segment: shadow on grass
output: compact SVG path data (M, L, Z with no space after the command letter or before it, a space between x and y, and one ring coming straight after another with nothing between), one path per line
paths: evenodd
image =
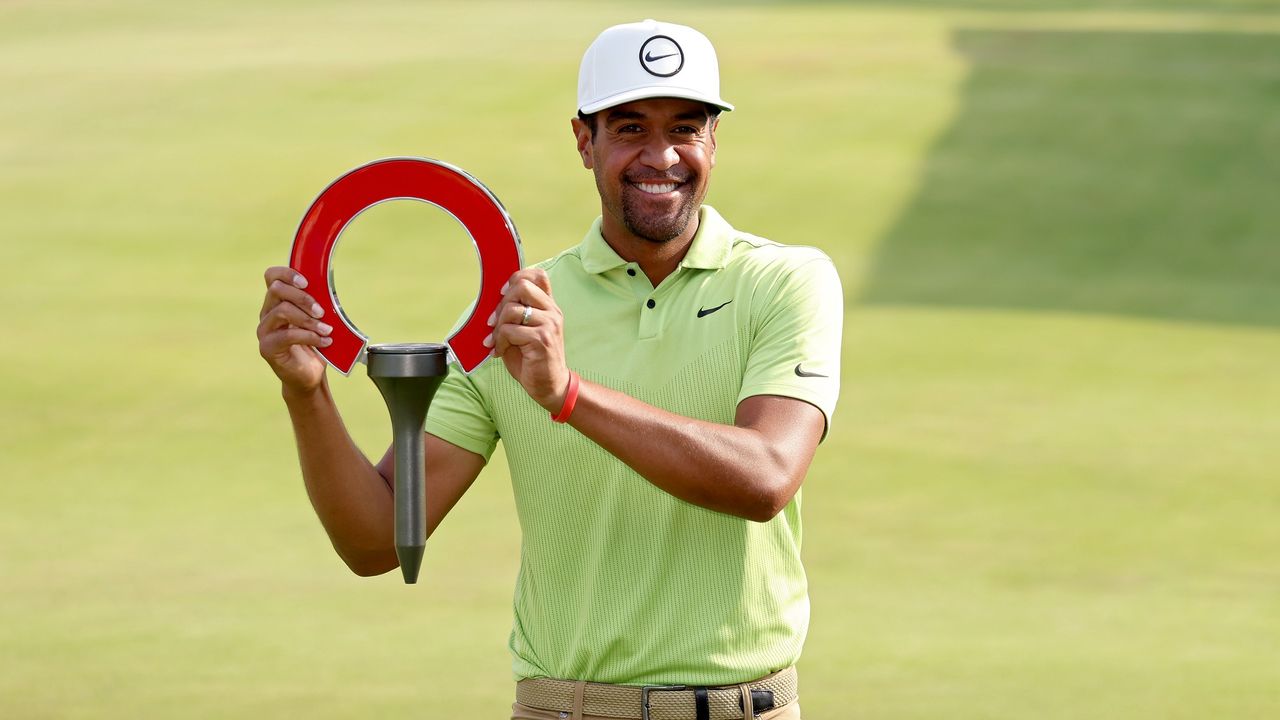
M1214 322L1280 326L1280 34L1044 32L965 30L955 35L955 45L971 65L958 116L929 154L917 196L879 244L860 303L964 305L1128 314Z

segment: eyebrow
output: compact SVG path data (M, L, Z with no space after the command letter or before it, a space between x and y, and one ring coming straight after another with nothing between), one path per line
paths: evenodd
M609 112L606 117L606 121L611 121L621 119L633 119L637 120L644 119L646 117L643 113L635 111L630 111L614 110Z
M646 114L638 111L626 110L614 110L609 112L605 118L606 122L612 122L616 120L643 120L649 118ZM690 120L707 120L708 114L706 110L689 110L677 114L672 118L679 121Z
M708 112L705 110L692 110L680 113L675 116L674 119L679 120L708 120Z

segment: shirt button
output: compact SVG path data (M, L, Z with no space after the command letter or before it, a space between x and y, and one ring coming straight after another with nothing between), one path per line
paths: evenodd
M628 268L626 272L630 276L635 277L636 273L635 269L631 268Z
M653 299L649 299L646 304L646 305L649 309L653 309L656 305L656 303Z

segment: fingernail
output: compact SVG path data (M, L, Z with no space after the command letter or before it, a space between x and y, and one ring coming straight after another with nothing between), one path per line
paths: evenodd
M490 315L487 320L487 325L491 327L494 326L496 319L496 311Z
M311 313L314 317L319 318L324 315L324 311L322 307L317 303L313 303L311 309Z
M486 336L482 342L483 346L492 348L494 344L493 341L493 335L491 334Z
M501 293L505 294L509 288L509 283L505 283L502 287L500 291Z
M329 337L323 337L320 341L320 346L328 346L332 344L333 340Z
M332 331L333 328L329 325L325 323L318 323L317 326L319 332L323 335L329 335Z
M299 274L295 274L293 281L296 287L303 289L307 288L308 283L305 277L304 277Z

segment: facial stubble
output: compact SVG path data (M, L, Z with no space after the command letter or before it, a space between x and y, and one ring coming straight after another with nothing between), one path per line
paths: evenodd
M682 235L696 215L702 198L689 194L683 194L679 207L672 214L649 212L643 206L643 192L631 184L635 181L624 178L621 183L620 200L620 214L623 224L631 234L654 244L664 244ZM601 176L597 171L596 181L601 197L607 197L605 185ZM697 180L696 174L691 173L680 181L682 189ZM658 182L662 180L640 180Z

